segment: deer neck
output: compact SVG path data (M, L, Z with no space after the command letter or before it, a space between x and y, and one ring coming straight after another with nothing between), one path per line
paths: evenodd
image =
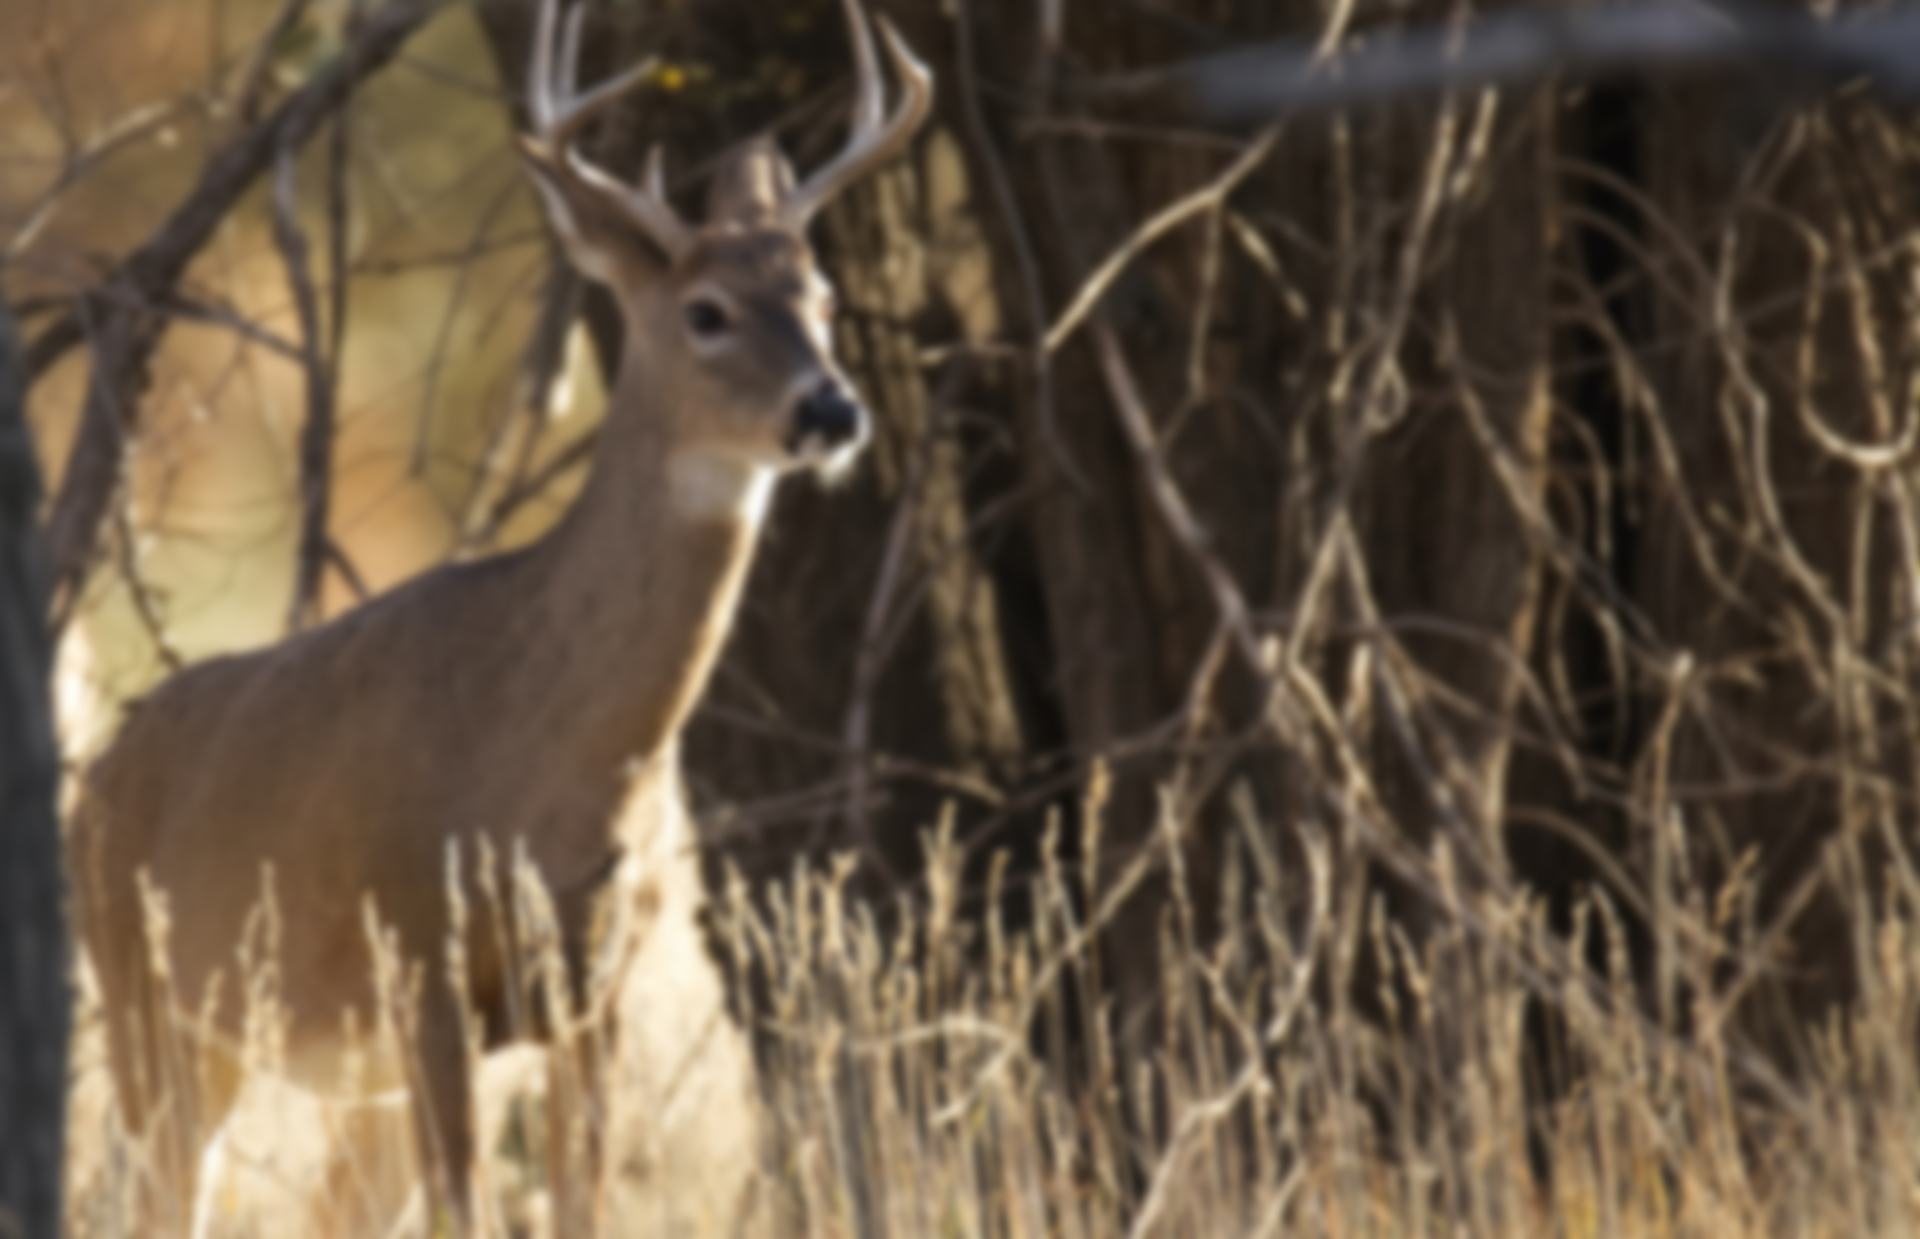
M729 633L775 480L773 471L689 445L681 431L686 413L643 382L644 362L622 366L588 481L573 510L537 552L545 564L548 639L563 644L563 683L543 684L538 695L562 694L568 750L599 770L617 769L668 750L698 702Z

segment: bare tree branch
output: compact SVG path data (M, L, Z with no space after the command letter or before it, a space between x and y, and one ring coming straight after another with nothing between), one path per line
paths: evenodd
M26 212L24 222L0 250L0 260L15 261L41 236L69 192L115 153L144 138L172 120L182 110L183 100L174 99L138 108L112 122L106 131L82 149L69 152L65 164L56 180Z
M122 297L138 305L163 299L243 194L266 172L282 144L301 145L340 107L362 79L388 64L411 35L446 6L448 0L391 0L360 26L360 35L322 73L280 105L269 119L239 136L211 161L194 191L148 241L115 268L87 297L112 303ZM77 310L43 331L26 349L26 369L31 383L87 336L85 317Z
M341 55L304 88L286 100L267 120L239 136L212 160L197 187L161 228L94 289L78 298L74 311L42 332L27 350L27 373L35 379L83 338L93 343L94 365L82 411L80 432L48 524L56 628L64 623L87 568L121 474L124 438L150 362L169 320L158 308L170 302L184 271L240 199L283 149L297 149L344 103L359 83L390 61L407 39L444 7L444 0L391 0L361 24Z
M1236 187L1263 163L1278 141L1280 129L1275 125L1259 135L1219 177L1168 206L1146 221L1083 282L1072 303L1046 332L1041 346L1049 353L1057 351L1076 328L1085 320L1130 262L1155 241L1194 216L1219 209Z
M294 177L297 152L284 147L278 158L273 199L273 235L286 271L302 342L302 361L306 384L306 417L300 437L299 462L301 518L292 597L288 619L289 629L298 630L319 617L319 591L329 556L328 519L334 415L334 379L324 349L317 297L310 270L309 246L299 219Z
M275 58L287 36L295 31L310 4L310 0L283 0L282 6L265 32L257 41L254 54L234 96L233 115L240 125L251 125L256 121L270 81Z
M123 489L112 512L113 536L116 564L136 617L147 634L163 666L170 672L179 670L185 663L168 632L160 602L147 580L141 561L141 534L131 514L131 498Z
M1587 76L1626 70L1673 70L1761 62L1838 80L1866 78L1896 98L1920 97L1920 6L1910 5L1822 20L1797 7L1667 0L1633 0L1621 4L1553 10L1527 9L1496 14L1469 22L1421 26L1370 38L1353 49L1329 56L1319 40L1281 41L1087 83L1081 89L1091 96L1170 96L1216 124L1260 123L1278 114L1333 110L1419 95L1520 84L1553 75Z

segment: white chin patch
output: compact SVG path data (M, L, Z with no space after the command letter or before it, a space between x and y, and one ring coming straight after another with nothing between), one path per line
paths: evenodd
M861 443L849 443L817 460L815 472L825 486L831 488L839 486L849 477L860 453Z
M788 438L786 446L791 460L796 466L810 469L829 486L836 485L846 476L866 444L868 436L863 432L833 445L825 436L815 433Z
M674 507L681 515L701 519L737 519L757 523L764 517L776 477L773 468L726 454L685 450L675 455L669 463L669 487Z

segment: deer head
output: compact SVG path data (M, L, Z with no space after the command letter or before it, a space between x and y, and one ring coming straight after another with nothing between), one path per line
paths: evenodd
M670 394L672 451L708 477L716 470L763 477L807 465L834 467L852 458L868 436L869 417L831 352L833 291L819 271L805 235L810 218L837 194L900 150L926 117L931 99L931 76L883 17L880 31L905 97L889 117L869 23L856 0L844 0L859 75L851 131L845 149L801 183L774 143L764 136L741 145L725 160L711 187L706 223L696 226L680 217L665 194L662 150L654 146L639 185L628 185L582 158L574 143L588 122L649 77L651 59L583 93L574 87L584 5L573 7L556 42L558 0L543 0L529 87L532 133L523 139L523 151L555 231L578 271L612 290L626 319L626 368L637 368L651 389Z

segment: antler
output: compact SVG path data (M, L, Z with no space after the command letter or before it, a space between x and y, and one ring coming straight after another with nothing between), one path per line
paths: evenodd
M528 107L534 131L532 143L540 149L555 170L574 177L610 203L653 240L670 258L683 254L692 242L692 232L665 197L662 149L657 146L650 151L642 184L631 188L580 157L571 145L587 122L642 82L657 64L651 57L584 93L575 93L578 56L585 6L577 5L568 13L559 54L555 55L554 40L559 0L542 0L533 62L529 76Z
M818 169L782 203L781 214L790 227L803 230L810 218L843 189L895 154L912 136L929 112L932 98L931 74L926 65L916 58L884 15L879 21L889 58L906 94L891 119L884 116L884 82L879 71L869 24L858 0L844 0L855 52L858 82L851 132L846 146L836 158Z

